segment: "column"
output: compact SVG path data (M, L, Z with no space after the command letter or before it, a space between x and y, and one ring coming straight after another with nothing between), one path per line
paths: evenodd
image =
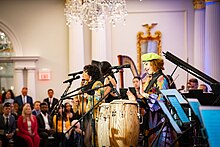
M27 69L27 80L28 94L30 96L33 98L33 102L38 99L40 99L36 97L36 70L34 69Z
M220 0L206 0L206 4L205 23L205 35L206 33L205 40L205 69L206 73L215 79L219 81L220 81L220 70L219 66L220 60Z
M92 30L92 60L103 61L101 60L106 60L107 56L106 45L106 32L105 28L101 30Z
M14 86L14 92L16 96L21 94L21 91L24 85L23 80L24 82L23 75L23 69L19 69L17 67L14 71L14 84L15 88Z
M82 25L74 23L73 22L70 28L69 26L69 73L75 72L82 71L84 66L85 66L84 51L84 40L83 42L84 37L83 33L83 29ZM72 88L76 88L79 87L80 83L81 82L75 82L74 80L72 87Z
M205 54L205 0L195 0L194 3L195 14L194 21L194 66L198 69L202 71L204 71L205 61L204 62Z

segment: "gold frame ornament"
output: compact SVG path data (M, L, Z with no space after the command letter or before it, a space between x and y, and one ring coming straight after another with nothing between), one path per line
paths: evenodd
M161 55L161 49L162 51L161 44L161 37L162 35L160 31L155 31L153 36L151 33L151 29L158 24L156 23L152 23L151 25L147 24L141 25L146 28L146 34L145 36L144 32L138 32L137 35L137 64L138 74L141 75L142 75L142 68L141 55L146 53L153 52L159 54L157 55ZM142 47L143 45L147 47Z

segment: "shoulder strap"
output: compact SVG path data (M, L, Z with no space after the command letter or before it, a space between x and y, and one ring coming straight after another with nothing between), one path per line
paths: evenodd
M153 85L155 82L156 84L156 82L160 75L161 76L163 74L158 74L158 75L152 78L149 83L146 89L145 90L146 93L148 93L150 89Z

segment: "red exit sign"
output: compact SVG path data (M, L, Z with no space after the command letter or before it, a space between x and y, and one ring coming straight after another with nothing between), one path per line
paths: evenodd
M44 70L46 69L42 70L39 70L38 77L39 80L50 80L51 78L51 74L49 70Z

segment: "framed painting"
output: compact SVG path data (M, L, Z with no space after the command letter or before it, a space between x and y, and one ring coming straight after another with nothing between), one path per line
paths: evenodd
M152 23L151 25L145 24L142 26L146 28L146 34L143 33L145 32L138 32L137 35L137 66L138 74L141 76L143 73L143 71L141 59L141 55L143 54L152 52L161 55L161 35L162 35L160 31L155 31L155 32L152 36L151 31L151 30L155 25L156 27L157 23Z

